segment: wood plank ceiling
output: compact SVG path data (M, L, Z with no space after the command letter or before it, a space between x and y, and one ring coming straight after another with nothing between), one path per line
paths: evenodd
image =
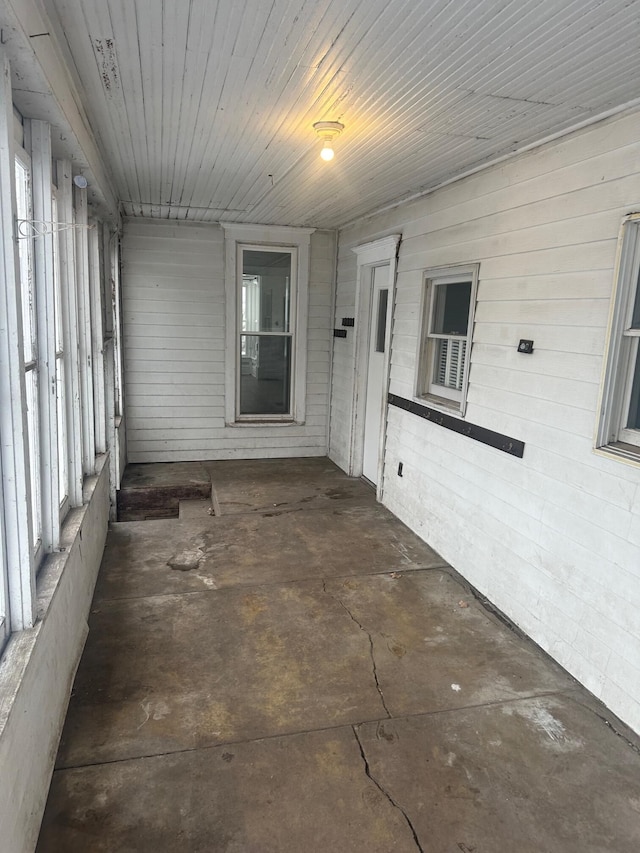
M640 2L633 0L229 0L42 0L60 44L75 74L93 130L115 180L115 188L127 215L336 227L394 201L425 190L477 166L637 99L640 94ZM313 121L338 120L345 124L332 164L321 162Z

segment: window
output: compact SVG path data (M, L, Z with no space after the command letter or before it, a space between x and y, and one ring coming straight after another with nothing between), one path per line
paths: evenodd
M464 267L454 267L428 271L425 275L423 294L422 327L420 338L419 366L416 389L416 396L426 399L435 404L464 413L468 376L478 273L478 265Z
M628 216L623 224L619 245L619 258L616 273L611 307L608 348L605 358L604 377L601 392L600 415L596 439L596 447L606 447L608 451L633 459L640 459L640 213Z
M295 283L296 249L287 249L240 245L239 250L240 275L241 285L239 291L240 303L238 313L241 368L237 373L237 416L291 416L291 377L294 339L291 319L295 314Z
M226 244L225 284L226 288L227 352L225 416L228 425L257 424L270 425L304 423L306 388L306 339L310 236L313 230L283 227L224 224Z

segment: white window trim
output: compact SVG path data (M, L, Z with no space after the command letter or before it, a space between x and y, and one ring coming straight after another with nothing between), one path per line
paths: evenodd
M466 410L473 337L474 322L479 276L479 264L465 264L445 267L432 268L425 271L422 290L418 341L417 366L414 395L416 401L464 418ZM448 340L450 336L429 333L435 295L435 288L441 284L469 281L471 280L471 288L469 314L466 341L466 353L461 391L434 386L430 378L433 372L433 359L430 349L429 342L439 338Z
M635 355L640 342L640 331L629 328L640 270L640 213L634 213L624 217L619 235L608 329L605 345L605 355L598 408L598 416L594 446L595 451L640 464L640 430L628 430L622 425L628 413L631 384L635 367Z
M220 223L225 235L225 279L226 323L225 380L225 424L230 427L255 426L278 426L299 425L304 423L306 414L307 335L310 247L310 238L315 229L228 223ZM251 244L271 249L281 247L285 249L295 248L297 252L295 314L291 323L294 339L291 413L285 418L278 416L237 416L237 382L239 367L238 348L238 263L239 245Z

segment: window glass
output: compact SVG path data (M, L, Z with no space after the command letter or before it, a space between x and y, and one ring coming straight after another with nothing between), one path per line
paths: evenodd
M636 347L637 351L631 389L629 412L628 411L627 429L640 429L640 347Z
M25 364L34 361L36 357L36 330L35 305L33 255L33 241L30 235L31 230L27 222L32 219L31 186L29 169L20 160L16 160L17 219L19 220L18 241L18 250L20 274L20 285L23 331L23 352Z
M433 382L438 385L460 391L462 389L466 356L466 339L460 340L451 340L446 338L435 340L435 347L436 353L434 361L434 371Z
M472 283L467 282L440 284L435 287L435 302L433 314L433 325L432 330L434 334L455 335L467 335Z
M245 249L243 253L242 286L242 331L259 332L290 332L290 304L291 254L287 252L280 252L253 250Z
M269 414L274 415L289 413L291 365L291 342L289 337L275 336L242 335L242 362L240 382L240 415Z
M9 633L9 619L8 573L4 536L2 493L0 489L0 652Z
M636 284L636 290L630 328L640 330L640 272Z
M416 395L423 397L435 404L464 414L468 368L478 272L478 265L434 270L425 274L419 365L416 382Z
M242 247L239 310L240 364L238 384L238 416L288 416L291 412L293 334L291 326L292 306L292 279L293 255L291 250L272 250L267 247Z
M54 193L52 200L52 207L54 226L53 254L54 258L53 270L54 276L56 356L56 370L55 374L56 388L57 429L58 443L58 497L61 505L68 494L67 446L65 389L62 305L59 237L57 232L58 216L57 198Z
M19 277L23 332L23 354L25 365L26 407L28 436L32 518L33 526L33 545L37 544L41 536L41 499L40 476L38 377L36 364L37 352L37 333L33 259L33 242L30 229L24 224L18 230L18 243ZM32 220L31 181L29 167L19 159L15 160L15 170L17 205L17 220Z
M381 289L379 292L379 297L377 309L376 338L376 352L385 353L386 341L387 309L388 303L388 289Z

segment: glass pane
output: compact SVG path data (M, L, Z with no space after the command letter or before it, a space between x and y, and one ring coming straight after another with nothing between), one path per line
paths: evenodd
M28 427L31 499L33 522L33 545L40 539L41 529L40 493L39 446L38 408L38 390L37 375L35 370L28 370L25 375L27 406L27 423Z
M30 236L30 229L28 225L20 222L18 230L18 248L21 304L23 319L23 356L26 363L35 360L35 314L33 268L33 240ZM17 220L32 220L30 175L28 170L20 161L16 160L15 169L17 200Z
M432 333L450 335L467 335L472 282L461 282L435 285L435 293L434 308L432 320Z
M376 335L376 352L383 353L385 352L386 327L387 323L388 289L381 289L379 293Z
M241 335L240 415L252 414L281 415L290 414L291 338L282 336Z
M52 201L52 206L54 227L53 250L53 273L55 300L55 323L56 345L56 352L63 352L62 307L60 265L59 235L57 231L58 217L57 197L53 194Z
M639 272L638 281L636 284L635 300L633 309L632 316L631 328L636 329L640 329L640 274Z
M433 383L457 390L462 390L466 352L467 340L443 339L435 339L436 350Z
M277 252L263 250L243 249L241 315L241 332L290 332L291 265L292 256L290 251Z
M59 487L59 501L61 504L68 493L67 455L66 434L66 416L65 397L64 366L62 357L56 358L56 399L57 413L58 433Z
M635 369L632 385L630 406L628 415L627 428L632 429L640 429L640 345L637 349Z

